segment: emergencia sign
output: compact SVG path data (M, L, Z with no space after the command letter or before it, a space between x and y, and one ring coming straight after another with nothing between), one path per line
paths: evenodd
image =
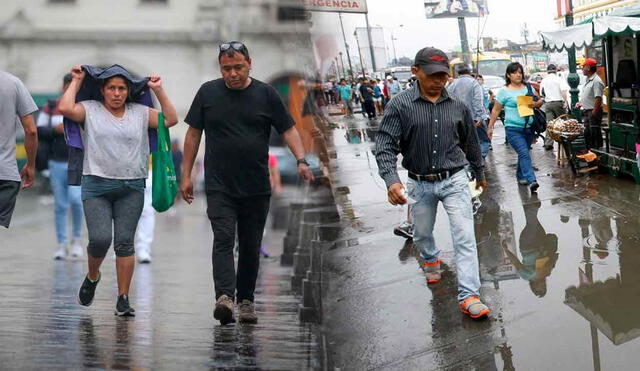
M340 12L349 13L367 13L367 7L366 0L305 0L305 6L308 11Z

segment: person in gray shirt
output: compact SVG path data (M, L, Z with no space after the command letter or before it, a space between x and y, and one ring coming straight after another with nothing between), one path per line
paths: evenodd
M67 118L83 125L82 138L84 149L84 156L81 195L89 239L87 248L88 262L88 272L79 290L78 301L82 306L91 306L96 287L101 277L100 268L113 239L116 262L118 293L115 314L119 316L134 316L135 310L130 306L128 295L135 265L134 236L143 207L145 182L148 172L150 150L149 145L148 128L158 129L160 111L143 105L129 102L130 82L125 75L118 74L103 79L101 89L102 101L88 100L76 102L76 96L86 75L85 67L77 65L71 69L72 80L59 105L60 112ZM156 75L150 75L147 84L160 103L166 127L174 126L178 121L177 114L162 85L162 79Z
M484 101L483 88L474 77L471 76L471 71L468 66L462 64L457 70L459 77L454 80L451 84L447 86L447 90L452 96L457 98L465 104L471 112L472 116L480 142L482 158L485 158L489 152L490 140L487 134L487 122L488 116L484 108Z
M582 67L583 72L586 77L586 81L580 93L580 99L576 106L582 108L582 120L585 127L585 141L588 149L594 148L597 149L602 147L603 142L601 127L603 114L602 107L602 100L604 88L604 84L597 74L597 61L592 58L586 58Z
M0 226L9 227L18 193L22 182L22 188L28 188L33 184L35 171L35 161L38 141L37 134L37 128L32 113L38 110L35 102L22 82L16 77L4 71L0 71ZM25 132L24 144L27 154L27 163L19 173L16 160L16 152L17 122L19 118Z

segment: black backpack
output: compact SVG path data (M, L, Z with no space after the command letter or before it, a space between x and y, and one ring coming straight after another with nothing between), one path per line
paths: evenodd
M539 108L533 108L534 114L526 118L525 128L530 127L533 131L535 136L542 137L542 134L546 131L547 125L546 116L544 112ZM527 83L527 95L533 97L533 101L537 102L539 98L534 94L531 84Z

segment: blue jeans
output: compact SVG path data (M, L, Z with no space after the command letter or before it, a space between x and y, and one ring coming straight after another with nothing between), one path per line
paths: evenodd
M482 122L484 123L480 127L476 127L476 129L481 149L481 154L484 159L488 154L491 143L491 142L488 136L486 122Z
M72 235L74 239L80 238L82 230L83 208L81 198L81 186L68 186L67 179L68 162L49 161L50 180L55 203L55 219L57 240L59 244L67 243L67 214L70 207L72 212Z
M413 207L414 236L413 240L422 257L429 262L434 262L438 260L441 251L436 247L433 232L437 211L438 201L442 202L448 215L455 254L455 259L458 281L458 300L461 301L470 296L479 296L480 283L478 258L477 254L471 196L468 184L468 179L465 171L459 171L450 178L433 183L409 179L407 183L407 194Z
M536 182L536 177L533 168L530 152L530 146L534 137L532 130L528 128L526 129L522 128L506 127L506 134L508 141L512 147L518 154L517 175L518 180L522 179L526 180L529 184Z

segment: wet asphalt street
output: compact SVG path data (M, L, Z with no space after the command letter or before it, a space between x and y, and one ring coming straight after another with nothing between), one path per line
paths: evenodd
M259 324L220 326L213 318L213 284L211 276L211 232L202 196L192 206L178 205L173 215L165 213L158 216L154 243L152 247L153 261L150 265L137 265L130 296L132 305L136 310L136 318L119 318L114 316L116 295L115 266L111 250L102 267L103 278L98 286L94 303L88 309L77 304L77 292L86 271L86 258L59 262L52 259L55 243L52 205L40 205L34 189L20 195L11 230L0 229L0 370L127 369L195 370L208 369L261 369L294 370L316 369L320 367L317 342L313 325L300 325L297 313L299 300L290 294L291 268L280 267L278 256L282 249L282 231L267 234L264 245L273 256L262 260L256 295Z
M52 205L39 204L36 189L21 194L11 229L0 232L0 370L61 369L259 369L292 370L319 369L326 358L328 369L352 370L635 370L640 352L640 320L636 319L640 300L640 223L636 209L640 198L640 188L631 181L598 174L575 178L568 167L557 167L554 154L536 144L532 152L541 188L536 196L515 181L516 154L504 143L504 130L498 125L487 163L488 190L481 196L482 206L475 218L483 297L493 312L487 320L474 321L461 314L455 298L457 289L450 233L445 212L440 207L434 236L449 267L440 283L428 288L412 243L392 234L392 229L406 217L406 208L389 206L383 181L379 178L372 148L379 122L365 120L359 115L354 119L334 118L339 127L328 131L332 186L343 226L340 236L322 256L323 321L321 338L315 325L299 324L298 307L302 299L291 294L291 268L279 265L284 231L268 232L264 244L273 256L262 260L257 296L258 326L220 326L212 319L213 287L211 276L211 233L201 196L191 208L181 203L173 213L158 216L152 265L137 265L130 297L137 317L128 319L113 316L116 288L114 263L107 257L94 304L88 309L76 304L77 290L86 271L85 260L55 262L51 258L55 244Z
M344 369L425 370L636 370L640 352L640 321L637 314L640 302L640 221L637 213L640 188L629 179L617 179L601 173L575 178L569 168L557 166L554 152L545 151L538 142L532 152L540 189L537 195L531 195L526 187L518 186L515 178L516 154L504 142L503 126L497 126L487 164L487 176L490 186L481 197L483 205L475 217L476 233L482 280L482 296L493 311L488 320L474 321L461 314L455 298L457 288L448 220L443 208L439 208L435 231L436 242L444 252L443 261L451 266L439 284L428 288L411 242L393 235L392 228L406 218L406 208L388 205L384 183L378 175L372 148L380 121L368 121L358 114L355 119L334 118L339 127L332 132L334 167L332 175L338 204L345 226L340 241L323 256L325 280L324 327L328 343L328 356L334 366ZM406 179L407 171L401 171L401 179Z

